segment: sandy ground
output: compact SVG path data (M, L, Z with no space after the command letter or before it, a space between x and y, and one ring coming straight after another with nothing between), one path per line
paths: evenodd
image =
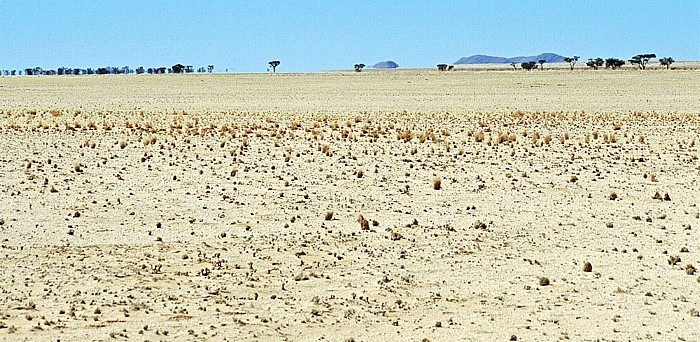
M0 340L327 340L332 341L559 340L700 340L700 248L700 161L700 71L551 71L539 72L470 72L448 73L407 71L371 73L0 78Z

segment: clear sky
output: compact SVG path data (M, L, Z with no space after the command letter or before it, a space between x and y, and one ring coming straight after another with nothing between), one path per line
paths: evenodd
M700 60L700 0L608 0L604 1L570 0L397 1L391 0L368 1L310 0L269 1L92 0L0 0L0 69L21 69L38 66L48 70L62 67L142 66L146 67L169 66L178 63L199 67L214 63L216 71L247 72L265 72L269 60L281 60L280 72L299 72L351 68L356 62L371 65L382 60L393 60L403 67L432 67L439 63L452 63L464 56L483 54L509 57L552 52L567 56L628 58L639 53L656 53L659 57L670 56L677 60Z

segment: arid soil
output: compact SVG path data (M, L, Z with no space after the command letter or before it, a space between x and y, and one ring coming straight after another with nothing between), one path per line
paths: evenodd
M700 340L700 206L700 70L594 71L547 70L543 71L401 71L360 73L39 77L0 77L0 340L261 340L395 341L500 340Z

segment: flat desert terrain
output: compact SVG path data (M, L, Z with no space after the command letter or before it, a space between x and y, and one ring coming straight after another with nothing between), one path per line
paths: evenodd
M595 71L578 70L446 72L402 70L360 73L3 77L0 86L0 339L10 341L160 340L299 341L491 341L700 340L700 160L700 70Z

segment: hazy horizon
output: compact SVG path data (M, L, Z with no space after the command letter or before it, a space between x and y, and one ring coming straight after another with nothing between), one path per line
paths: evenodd
M639 2L626 0L613 2L593 1L571 3L551 0L502 2L488 1L473 5L459 1L444 1L439 3L386 1L379 2L311 1L281 1L263 4L251 1L212 1L205 3L182 1L36 1L0 0L0 10L6 14L2 26L4 39L0 53L0 69L7 70L41 67L45 69L64 67L90 68L105 67L166 67L180 63L198 68L213 64L216 72L265 72L269 60L281 60L278 72L304 72L326 70L349 69L357 62L370 66L390 59L403 68L430 68L439 63L453 63L461 58L477 54L504 57L528 56L543 53L554 53L565 56L629 58L640 53L655 53L659 57L671 56L676 60L700 60L700 1Z

